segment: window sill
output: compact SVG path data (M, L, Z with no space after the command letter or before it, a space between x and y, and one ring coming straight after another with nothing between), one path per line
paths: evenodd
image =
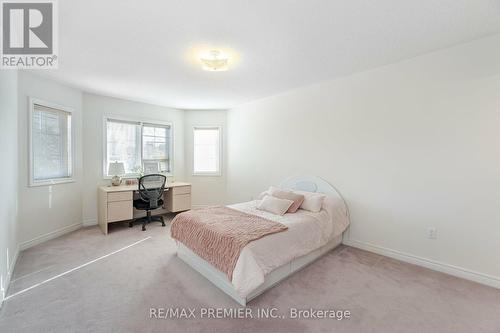
M192 173L192 176L197 177L220 177L223 175L220 173Z
M35 187L48 186L57 185L71 183L77 182L72 178L67 178L65 179L56 179L52 180L36 181L30 181L28 187Z

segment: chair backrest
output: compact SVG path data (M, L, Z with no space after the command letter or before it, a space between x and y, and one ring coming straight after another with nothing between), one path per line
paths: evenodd
M165 175L157 174L151 174L140 177L138 184L138 189L141 200L149 203L152 210L158 208L158 202L163 196L165 187L166 179Z

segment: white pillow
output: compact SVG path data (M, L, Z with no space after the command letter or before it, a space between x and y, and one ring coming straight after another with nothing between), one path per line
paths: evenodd
M313 212L318 212L322 209L323 201L326 196L325 194L319 193L310 192L302 191L292 191L295 193L299 194L304 195L304 200L300 207L302 209Z
M291 200L281 199L268 195L266 195L257 206L257 209L269 212L278 215L284 215L285 213L293 203L293 201Z

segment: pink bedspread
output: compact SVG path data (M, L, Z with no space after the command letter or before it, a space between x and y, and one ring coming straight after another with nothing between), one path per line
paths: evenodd
M172 222L171 227L171 236L182 243L187 247L227 275L231 282L233 272L241 251L248 243L268 235L286 230L288 227L280 223L222 206L215 206L206 208L191 210L177 215Z

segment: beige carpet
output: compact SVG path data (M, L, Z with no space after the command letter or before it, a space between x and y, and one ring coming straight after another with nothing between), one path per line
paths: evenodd
M175 243L169 238L168 227L161 228L159 224L150 225L146 232L141 232L139 225L131 229L118 223L107 237L102 235L97 227L85 228L22 252L17 264L10 290L10 295L149 236L148 240L41 285L6 301L0 312L0 332L277 332L500 332L500 290L494 289L345 246L338 248L250 303L250 308L255 311L260 308L277 308L286 319L200 319L199 315L202 307L219 307L234 308L238 305L175 256ZM288 312L290 307L301 308L350 310L352 318L339 321L332 319L289 319ZM149 319L151 307L157 308L196 307L197 319Z

